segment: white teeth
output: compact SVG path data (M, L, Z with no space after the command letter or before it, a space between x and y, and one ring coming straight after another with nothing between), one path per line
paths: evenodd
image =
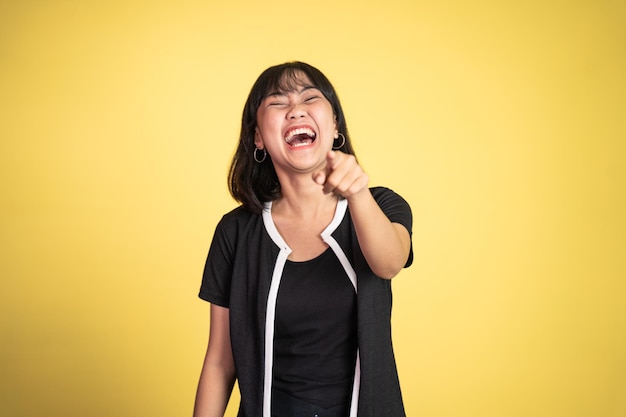
M301 128L297 128L292 130L288 132L287 133L285 137L285 141L289 143L295 136L302 135L306 135L312 138L316 136L314 131L311 129L307 127L303 127Z

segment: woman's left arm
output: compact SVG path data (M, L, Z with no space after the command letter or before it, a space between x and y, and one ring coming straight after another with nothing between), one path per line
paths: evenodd
M402 225L398 223L392 223L383 212L368 189L369 178L358 164L354 156L332 151L328 153L326 171L316 173L314 179L318 184L323 185L326 192L332 192L346 198L361 249L372 271L381 278L390 279L397 275L406 264L410 250L410 236L408 230Z

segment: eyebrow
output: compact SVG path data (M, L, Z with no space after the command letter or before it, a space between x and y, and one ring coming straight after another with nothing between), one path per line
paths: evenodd
M292 90L300 94L301 94L308 90L313 89L319 90L319 88L313 85L303 85L301 89L297 90L296 89ZM270 93L268 93L265 97L265 98L283 96L292 91L275 91Z

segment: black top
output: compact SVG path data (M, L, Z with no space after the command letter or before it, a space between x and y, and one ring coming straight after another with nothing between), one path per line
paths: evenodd
M293 262L287 261L279 289L277 301L274 340L274 352L273 387L295 398L327 408L349 403L353 381L357 347L356 294L353 286L334 253L330 248L316 258L303 262Z

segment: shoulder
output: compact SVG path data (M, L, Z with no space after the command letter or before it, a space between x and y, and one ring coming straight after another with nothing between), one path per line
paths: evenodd
M223 215L216 228L216 236L220 235L230 240L235 239L238 235L249 233L251 228L256 228L263 223L262 215L251 212L243 206L238 206L229 212Z
M371 186L370 191L375 200L380 205L391 202L395 202L402 203L408 205L405 199L397 193L391 189L386 187L380 186L372 187Z
M412 213L411 208L407 201L401 196L389 188L383 187L371 187L370 191L378 205L387 217L393 222L402 224L410 231L412 227Z
M389 194L396 194L394 191L387 187L381 186L373 186L375 187L370 187L370 191L375 197L378 196Z
M219 223L219 227L236 227L261 220L262 216L249 211L243 206L238 206L229 212L223 215Z

